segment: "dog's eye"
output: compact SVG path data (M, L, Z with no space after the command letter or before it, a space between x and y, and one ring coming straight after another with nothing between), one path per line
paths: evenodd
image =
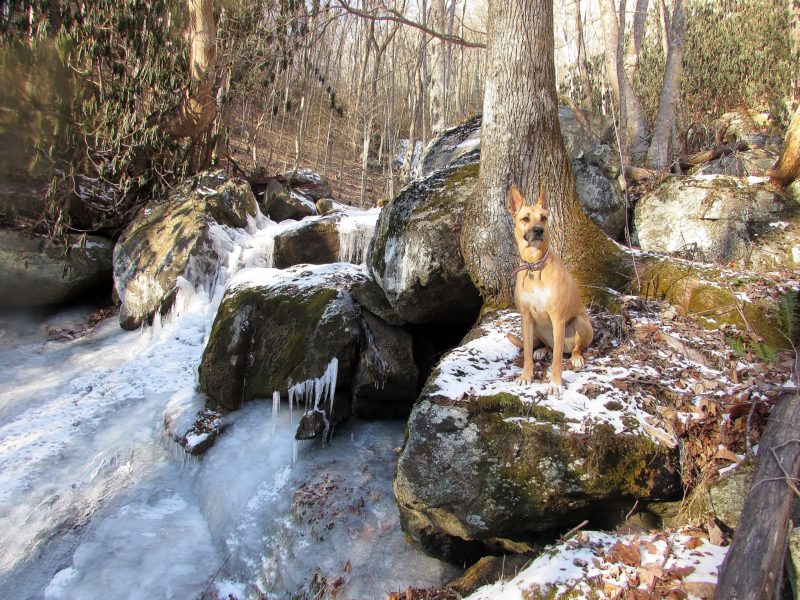
M541 220L542 222L546 222L547 220L547 216L543 216L545 215L541 216Z
M521 221L526 223L531 221L529 216L523 216L521 219Z

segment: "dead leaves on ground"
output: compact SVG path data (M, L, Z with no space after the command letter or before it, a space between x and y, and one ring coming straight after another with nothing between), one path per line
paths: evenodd
M682 471L686 487L692 487L705 472L718 470L736 463L758 442L770 410L791 373L794 356L788 352L781 354L779 362L768 362L751 353L745 355L737 354L730 344L730 332L724 327L714 330L705 329L697 319L680 317L671 305L630 296L621 298L622 309L619 314L601 313L591 315L596 330L591 355L596 359L602 359L604 367L619 366L630 370L631 376L611 382L614 387L640 399L642 405L654 418L653 425L657 424L681 441L684 461ZM581 392L592 398L605 390L590 383Z

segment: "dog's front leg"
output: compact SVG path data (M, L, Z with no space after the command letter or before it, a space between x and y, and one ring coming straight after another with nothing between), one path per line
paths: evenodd
M566 323L563 318L554 318L555 316L551 314L551 321L553 328L553 341L551 374L550 383L548 389L548 395L559 396L563 393L562 376L562 363L564 348L565 331Z
M530 384L533 378L533 350L535 334L533 317L523 312L521 325L523 342L523 368L521 376L517 379L517 383L522 384Z

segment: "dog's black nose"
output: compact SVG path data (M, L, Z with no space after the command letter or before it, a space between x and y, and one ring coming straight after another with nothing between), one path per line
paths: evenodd
M544 239L545 230L543 226L538 225L533 227L529 230L525 236L526 240L530 242Z

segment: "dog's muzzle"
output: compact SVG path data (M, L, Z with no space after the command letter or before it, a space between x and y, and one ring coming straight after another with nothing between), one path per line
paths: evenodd
M530 243L538 241L544 241L545 228L540 226L535 226L526 232L524 237L526 241Z

